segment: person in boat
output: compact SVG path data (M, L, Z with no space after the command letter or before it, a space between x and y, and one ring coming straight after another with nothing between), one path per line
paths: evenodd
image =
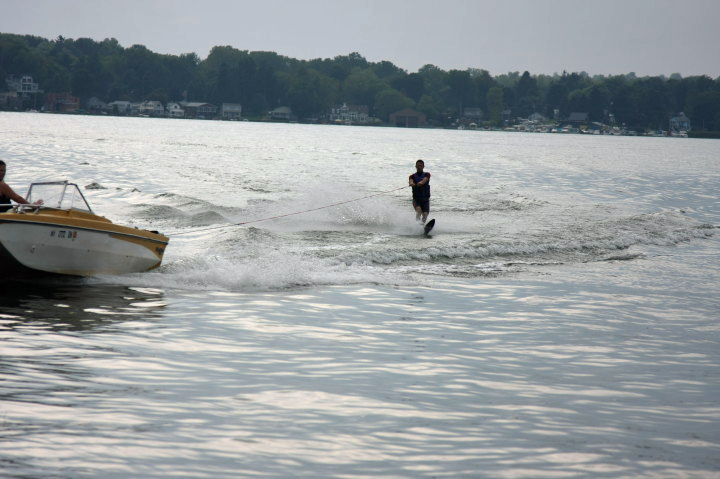
M420 159L416 163L416 172L409 176L409 186L412 187L412 203L416 213L416 220L420 221L424 224L426 221L429 213L430 193L430 187L429 183L431 174L424 171L424 161Z
M12 207L11 200L21 204L28 204L27 200L13 191L11 187L5 183L4 179L6 172L6 163L0 159L0 213L8 210Z

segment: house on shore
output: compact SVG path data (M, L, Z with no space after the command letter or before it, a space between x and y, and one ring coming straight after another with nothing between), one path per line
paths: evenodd
M408 108L393 113L389 115L389 124L399 127L418 127L425 126L427 118L425 114Z
M577 128L582 125L586 125L589 121L589 114L586 112L572 112L567 119L566 122Z
M221 119L226 120L240 120L242 117L242 105L234 103L222 103L220 110L220 115Z
M205 119L216 118L218 107L210 103L181 101L180 104L185 112L185 118Z
M285 106L281 106L276 108L268 113L269 117L271 121L290 121L292 118L292 111L290 107Z
M80 109L80 98L72 96L70 93L49 93L45 95L45 99L44 110L49 112L70 113L78 112Z
M478 122L482 120L484 115L482 109L479 107L464 107L462 113L463 119L471 121Z
M164 107L160 101L147 100L139 104L138 110L138 114L143 116L156 117L166 117L166 112Z
M127 115L131 114L132 108L132 104L128 101L117 100L109 103L108 102L108 106L110 113L117 115Z
M34 82L32 75L8 75L5 80L9 91L15 92L19 97L28 98L32 95L38 93L43 93L43 90L39 88L39 84Z
M546 117L543 115L537 112L535 112L528 117L528 121L536 124L540 124L544 123L548 121Z
M367 105L348 105L344 102L342 105L336 106L331 109L328 119L331 123L346 124L365 124L369 122L369 109Z
M690 119L683 113L685 112L680 112L677 116L670 118L670 130L674 132L679 132L684 131L686 132L691 130L691 126Z
M0 92L0 109L9 110L21 110L23 105L22 97L19 97L16 92L12 91L6 92Z
M87 105L87 111L91 113L97 114L102 113L104 114L108 112L109 108L108 104L102 101L96 97L91 97L87 102L86 107Z
M179 103L175 102L169 102L166 107L167 113L168 118L185 118L185 112Z

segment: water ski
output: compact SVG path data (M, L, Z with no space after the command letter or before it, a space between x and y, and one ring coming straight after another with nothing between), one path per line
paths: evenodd
M424 227L424 234L426 235L430 234L429 233L433 228L435 224L435 219L432 219L426 223Z

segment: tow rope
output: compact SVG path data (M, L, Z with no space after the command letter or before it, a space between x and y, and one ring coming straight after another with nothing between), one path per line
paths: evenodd
M258 219L242 222L218 225L209 227L194 229L190 231L184 231L173 233L169 233L170 236L178 236L192 233L208 231L218 229L245 225L287 217L311 212L329 208L366 199L386 194L406 188L408 186L402 186L404 187L397 188L361 197L348 200L310 209L279 215Z

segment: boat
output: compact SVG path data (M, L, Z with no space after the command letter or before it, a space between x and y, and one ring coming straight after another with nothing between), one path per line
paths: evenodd
M7 279L10 273L48 273L76 276L115 275L149 271L160 266L169 238L157 232L116 224L104 217L97 215L91 208L77 184L66 181L32 183L26 196L29 204L17 204L7 211L0 213L0 270Z

